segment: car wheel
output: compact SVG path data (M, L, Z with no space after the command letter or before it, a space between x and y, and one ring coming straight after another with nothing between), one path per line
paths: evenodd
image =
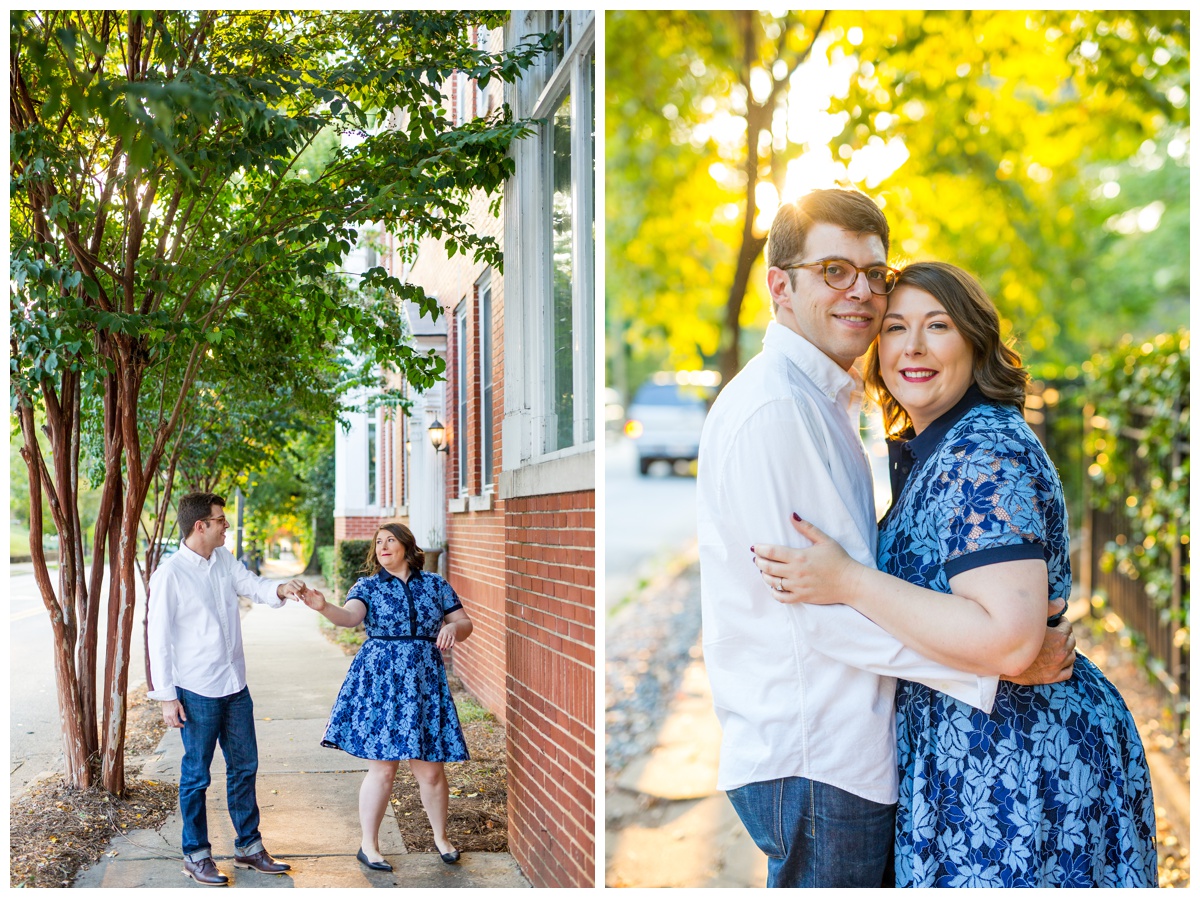
M653 459L647 458L639 458L639 474L646 477L649 473L650 467L653 462Z

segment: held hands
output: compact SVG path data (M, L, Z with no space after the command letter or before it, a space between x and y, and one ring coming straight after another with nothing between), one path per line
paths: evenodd
M322 612L328 603L323 594L319 591L310 587L305 584L303 589L291 597L318 612Z
M1031 666L1017 676L1000 678L1019 685L1033 686L1067 681L1073 674L1073 666L1076 655L1075 647L1076 643L1069 621L1064 617L1056 626L1047 628L1041 651ZM1064 599L1056 599L1051 602L1050 611L1051 616L1061 610L1065 603Z
M162 701L162 709L164 722L170 727L175 728L183 728L187 718L181 702L177 700Z
M283 584L280 584L277 588L277 597L284 599L298 599L300 593L307 589L307 585L303 580L297 579L293 579Z
M752 546L754 561L764 581L777 601L785 603L834 604L845 603L860 565L848 556L839 544L812 524L793 514L792 525L799 534L811 542L812 546L800 549L783 546L763 544Z

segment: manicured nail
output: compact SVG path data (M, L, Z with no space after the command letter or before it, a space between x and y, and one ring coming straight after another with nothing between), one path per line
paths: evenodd
M751 549L752 553L755 553L755 548L752 544Z
M802 522L802 519L797 513L793 512L792 515L793 519L797 521L798 522Z

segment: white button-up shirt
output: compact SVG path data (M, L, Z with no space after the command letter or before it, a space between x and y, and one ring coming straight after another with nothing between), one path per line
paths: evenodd
M858 430L862 378L841 368L801 336L778 323L769 324L762 351L721 391L708 415L701 440L698 479L698 529L701 571L704 658L723 734L717 783L721 790L789 776L807 777L885 805L897 801L896 741L893 703L896 677L917 681L990 712L998 679L954 671L917 654L849 606L788 604L777 602L754 564L751 547L757 543L809 546L789 523L793 511L835 539L856 560L874 568L877 532L870 467Z
M276 596L279 583L254 575L224 547L217 547L207 560L183 544L176 553L164 560L151 576L149 592L148 648L153 689L147 697L160 701L177 700L179 687L206 697L222 697L238 693L247 685L238 598L240 594L272 607L281 607L286 601Z

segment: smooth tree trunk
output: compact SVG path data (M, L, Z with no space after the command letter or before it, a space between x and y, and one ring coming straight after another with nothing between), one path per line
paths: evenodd
M56 692L61 720L66 783L74 788L87 789L93 784L93 761L96 748L96 733L86 725L88 717L81 694L75 655L76 641L78 637L73 590L77 579L72 573L73 562L60 563L60 581L57 594L49 572L44 550L43 488L50 474L43 465L32 406L21 402L18 412L24 445L20 451L29 472L30 500L30 544L34 576L51 622ZM59 489L50 491L50 501L54 515L64 500L74 503L75 498L69 484L59 483ZM64 421L60 416L53 427L48 427L51 437L62 436ZM60 558L73 558L64 545L60 533ZM60 409L55 402L48 411L58 415ZM71 397L69 388L64 395Z
M770 128L780 96L798 66L809 57L818 37L828 20L829 12L825 10L813 33L807 47L791 58L784 58L783 43L777 44L776 62L785 62L787 74L781 78L774 78L769 96L761 103L755 101L751 85L751 71L762 62L754 12L744 10L735 13L741 35L743 56L740 79L746 98L747 146L743 166L745 177L744 211L741 236L734 276L727 298L723 334L725 342L720 353L718 365L723 384L727 384L740 370L740 317L752 270L767 242L767 234L756 234L754 228L757 215L756 190L763 161L760 157L759 146L760 135ZM785 159L778 158L772 141L767 153L767 170L778 191L782 192L786 165ZM786 32L791 26L786 19L782 32ZM773 71L774 66L767 64L767 71Z

